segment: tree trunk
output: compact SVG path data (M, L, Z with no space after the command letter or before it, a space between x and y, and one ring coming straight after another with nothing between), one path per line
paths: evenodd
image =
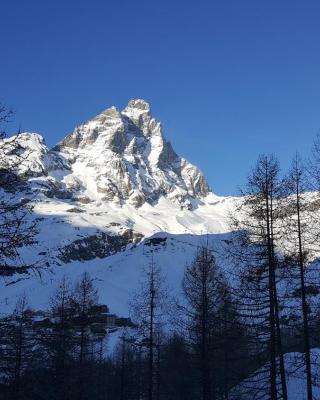
M274 269L272 251L271 231L270 220L269 188L269 182L268 169L266 169L266 191L265 195L266 205L266 212L267 234L267 242L268 264L268 279L269 301L270 342L270 396L271 400L277 400L276 368L276 342L275 319L275 308L274 301L275 297L274 288Z
M311 367L310 344L309 332L308 319L308 308L306 298L305 278L304 273L304 265L302 243L301 227L300 210L300 197L299 182L297 178L296 187L296 198L297 220L298 234L299 256L299 267L300 273L301 293L301 297L303 317L304 346L305 352L306 373L307 377L307 400L313 400L312 374Z
M154 298L155 294L154 281L153 271L151 272L150 293L150 319L149 340L149 389L148 398L149 400L153 400L153 368L154 364L153 363L153 357L154 335Z
M288 400L287 391L287 387L285 371L284 355L283 350L281 332L280 324L279 307L278 297L277 292L276 269L276 263L274 251L274 242L273 219L273 200L271 194L270 205L270 215L271 253L272 261L273 269L272 267L273 279L274 302L275 310L275 319L277 339L276 340L280 364L280 376L281 380L282 396L283 400Z

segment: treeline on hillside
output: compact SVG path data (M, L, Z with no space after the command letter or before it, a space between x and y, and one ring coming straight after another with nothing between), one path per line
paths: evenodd
M242 361L246 356L248 338L238 316L227 284L215 261L213 254L207 247L200 247L193 262L186 269L183 282L185 301L174 306L174 312L170 311L169 297L164 279L159 268L152 261L144 272L141 285L132 299L131 307L133 320L117 330L118 341L114 348L108 351L108 340L113 334L99 328L101 309L93 280L86 272L73 289L65 277L50 300L50 308L46 319L35 320L25 295L19 299L13 314L0 320L0 399L118 399L195 399L204 396L208 398L225 398L232 387L246 377L250 370L247 363ZM168 325L178 327L173 333Z

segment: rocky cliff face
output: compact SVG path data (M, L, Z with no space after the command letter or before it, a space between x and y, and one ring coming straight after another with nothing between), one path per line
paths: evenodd
M78 180L81 187L88 197L99 198L103 201L113 201L119 203L126 201L138 207L145 202L152 203L158 200L160 196L164 196L184 206L191 207L191 200L205 196L209 191L208 184L198 169L190 164L175 153L171 145L163 136L160 123L151 116L149 104L142 100L131 100L126 108L121 112L112 107L86 123L76 128L74 132L57 145L54 150L59 152L68 161L72 171L72 175ZM70 177L66 176L67 185Z
M161 124L152 117L149 104L143 100L138 99L130 101L125 109L120 112L114 107L109 108L91 120L79 126L51 150L47 148L41 136L34 134L22 134L18 139L19 145L27 155L25 165L20 167L20 173L29 178L33 178L33 184L41 186L44 193L50 197L86 199L86 202L114 202L118 204L126 203L139 207L145 203L153 204L163 196L185 208L192 209L194 200L200 200L209 193L210 189L204 177L197 168L176 154L171 145L163 136Z

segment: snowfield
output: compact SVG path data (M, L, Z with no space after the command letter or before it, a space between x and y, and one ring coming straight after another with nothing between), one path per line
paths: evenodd
M287 383L288 399L293 400L307 400L307 396L306 383L303 358L304 358L303 353L293 352L285 354L286 376ZM266 382L267 377L264 367L260 371L256 371L254 381L250 378L244 381L230 393L230 400L243 400L268 399L269 395L263 383ZM317 382L319 382L319 369L318 367L320 359L320 349L311 349L311 357L313 365L313 379ZM314 399L320 399L320 388L319 384L313 384L313 393Z
M130 300L137 289L145 269L153 258L153 262L160 266L170 293L173 299L181 296L181 283L185 267L194 257L197 247L207 242L218 251L222 240L226 239L226 235L192 235L188 234L176 235L160 233L142 241L141 243L128 245L126 249L103 259L96 258L88 261L72 261L68 263L52 266L38 270L40 275L36 272L26 275L7 277L2 280L1 297L1 310L5 313L11 313L17 299L22 293L26 293L31 307L35 309L47 309L50 296L54 294L63 277L67 276L71 282L76 282L84 272L88 272L93 279L99 291L100 303L107 304L112 312L122 316L128 316L129 304Z
M34 206L32 218L36 220L38 232L36 246L22 249L21 256L23 261L37 266L34 272L5 277L1 283L0 305L2 313L11 312L19 295L25 292L32 308L46 308L50 297L65 274L74 283L85 270L96 280L100 295L100 301L109 305L111 311L123 315L128 315L128 300L137 286L143 269L150 261L150 254L154 254L154 260L162 269L175 295L179 295L182 275L186 263L190 261L204 236L209 235L211 241L216 241L230 230L228 216L240 199L229 197L219 197L212 193L204 177L198 169L176 154L163 135L160 123L151 116L150 107L144 100L130 100L127 107L121 112L112 107L76 128L72 133L50 150L41 136L35 133L22 133L18 137L6 139L7 144L5 158L7 165L16 165L17 155L24 157L14 171L24 182L15 194L17 198L31 199ZM156 236L166 239L161 245L147 246L148 238Z

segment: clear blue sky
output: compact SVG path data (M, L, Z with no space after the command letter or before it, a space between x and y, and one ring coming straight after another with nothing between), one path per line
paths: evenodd
M131 97L142 97L151 103L154 116L162 121L166 136L173 144L177 152L201 168L215 192L219 194L234 194L242 183L259 152L275 152L285 168L296 149L306 156L320 125L320 1L268 0L206 0L191 1L185 0L117 0L113 1L103 0L2 0L0 10L1 39L0 44L0 99L16 110L15 119L11 129L21 126L22 130L35 131L43 134L48 144L52 145L72 130L74 126L112 105L122 108Z

